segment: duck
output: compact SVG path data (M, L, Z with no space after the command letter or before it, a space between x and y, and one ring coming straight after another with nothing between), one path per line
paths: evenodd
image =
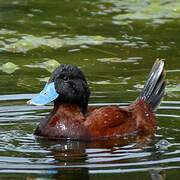
M45 105L51 102L55 103L50 113L41 120L34 132L34 135L40 137L45 137L51 139L62 139L85 140L89 141L124 137L133 136L141 134L154 134L157 124L155 113L165 93L165 89L166 83L165 78L164 61L157 59L154 64L151 70L147 80L139 96L132 103L125 107L115 106L117 105L99 106L89 106L88 104L90 96L90 89L86 78L83 72L76 66L68 64L62 64L54 70L41 92L28 101L28 105Z

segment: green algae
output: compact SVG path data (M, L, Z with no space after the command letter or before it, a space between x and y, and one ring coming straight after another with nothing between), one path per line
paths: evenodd
M53 38L49 36L38 37L31 35L25 35L20 39L12 43L6 44L4 47L5 51L7 51L17 53L25 53L31 50L42 47L48 47L54 49L60 48L63 47L72 46L91 45L101 45L105 43L118 43L118 40L114 39L116 38L97 36L83 36L67 37L61 38L57 37Z
M45 58L44 60L46 60L44 62L28 65L26 65L26 67L33 68L40 68L45 69L50 72L54 71L56 67L57 68L60 64L57 60L53 59L51 59Z
M169 22L173 20L179 20L180 16L180 2L173 0L172 1L166 0L160 0L162 1L154 0L145 1L143 0L132 0L122 1L114 0L106 1L108 0L103 0L101 1L105 3L109 3L112 5L110 9L111 9L110 13L114 12L117 14L113 16L113 23L121 25L131 24L134 20L139 21L149 22L153 23L150 25L157 24L163 24L167 22Z
M1 70L6 73L8 74L12 74L13 73L18 69L19 69L18 65L15 64L11 62L8 62L4 64L0 67L0 71Z

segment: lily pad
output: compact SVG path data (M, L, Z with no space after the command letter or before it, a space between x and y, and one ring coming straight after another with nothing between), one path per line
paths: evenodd
M41 68L45 69L50 72L54 71L54 69L58 67L60 64L59 62L53 59L49 59L45 58L46 61L45 61L41 63L29 65L24 65L31 68Z
M54 71L55 69L56 68L60 65L59 62L53 59L49 60L45 62L42 63L42 64L46 70L48 70L50 72Z
M11 62L6 62L8 63L3 64L0 68L2 71L8 74L10 74L14 72L18 69L19 69L18 65L15 64Z

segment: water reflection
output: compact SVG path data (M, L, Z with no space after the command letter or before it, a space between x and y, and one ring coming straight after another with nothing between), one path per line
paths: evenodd
M166 175L165 166L163 164L162 162L162 164L151 167L153 168L149 170L149 173L152 180L164 180L166 179ZM157 160L157 161L161 159L163 159L163 153L160 151L155 151L152 155L152 156L149 160L149 161L151 160L155 160L153 161ZM159 143L160 142L156 143L159 144ZM157 147L156 145L155 147Z
M173 126L179 116L176 110L179 104L179 101L167 101L163 103L158 114L158 121L160 125L155 136L151 135L139 136L134 136L126 138L89 142L65 140L54 140L54 141L43 138L34 137L33 132L38 123L37 121L46 115L52 107L48 106L37 107L24 105L26 99L33 95L23 94L25 95L12 95L0 96L0 113L1 111L0 120L0 172L3 173L9 172L11 175L16 173L16 177L22 173L25 174L31 173L30 177L44 177L45 174L49 178L53 177L56 179L60 178L75 179L89 179L94 175L98 175L108 176L113 173L113 177L119 178L120 175L126 178L131 178L132 173L140 174L145 171L144 177L149 173L149 175L152 179L165 178L165 172L171 169L179 169L179 159L178 157L180 152L178 149L180 145L177 141L178 137L178 124ZM105 105L113 105L110 103L97 103L92 105L100 106ZM126 101L125 103L118 103L115 105L127 105ZM172 123L169 128L166 123Z
M151 179L154 180L165 180L166 178L166 174L165 170L153 169L149 171Z
M87 159L87 155L85 149L85 145L87 144L78 141L64 140L60 140L54 141L46 139L44 139L36 138L37 142L39 143L41 147L46 148L49 152L50 150L49 156L53 157L54 161L49 163L52 164L56 166L58 168L53 169L49 169L48 172L49 174L53 174L53 177L58 179L62 178L73 179L89 179L89 172L87 167L81 167L82 163L84 165Z
M36 138L36 140L42 148L50 152L48 156L54 159L52 162L48 163L57 167L54 169L49 169L47 173L54 174L53 177L58 178L66 177L68 179L89 179L90 171L95 170L101 167L101 164L105 164L107 168L109 163L111 165L118 163L117 166L118 168L118 164L131 161L131 158L138 158L137 154L141 149L149 144L152 140L152 135L141 136L117 139L107 140L101 140L94 142L86 142L69 140L65 139L59 140L50 140L46 138Z

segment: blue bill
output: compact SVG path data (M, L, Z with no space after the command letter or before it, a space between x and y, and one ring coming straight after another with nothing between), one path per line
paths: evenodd
M31 105L44 105L49 103L56 99L59 95L56 91L54 82L50 83L47 83L42 91L34 97L29 101L27 103Z

